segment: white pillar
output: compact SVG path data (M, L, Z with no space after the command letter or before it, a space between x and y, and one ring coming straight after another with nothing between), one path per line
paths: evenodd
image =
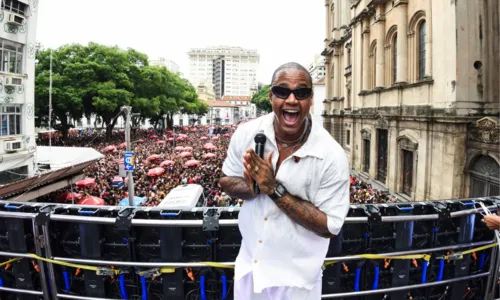
M377 33L377 41L376 58L375 56L376 62L376 74L375 87L384 87L384 75L385 61L384 54L385 50L384 46L385 34L385 20L379 20L376 27Z
M425 76L432 77L432 35L432 0L426 0L426 31L427 29L426 36L426 57Z
M362 32L362 46L363 44L362 53L363 60L362 61L363 65L362 80L362 90L368 90L370 89L369 80L370 79L369 72L370 68L369 63L369 53L370 37L370 33L369 28L365 22L368 23L368 20L364 20L366 21L363 21Z
M407 4L401 4L395 8L397 17L397 26L398 30L397 41L397 82L399 83L408 82L407 73L408 52L407 33Z

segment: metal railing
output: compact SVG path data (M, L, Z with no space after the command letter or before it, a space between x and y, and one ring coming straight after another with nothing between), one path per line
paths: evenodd
M39 216L41 212L36 213L0 210L0 218L7 218L31 220L36 255L55 261L98 266L112 265L116 266L151 267L172 267L176 268L183 267L207 267L207 264L194 262L161 262L114 261L93 259L81 259L66 257L53 257L52 244L50 237L50 221L110 225L114 225L118 219L110 217L69 215L54 213L48 214L48 219L44 222L40 222ZM498 257L498 247L493 247L491 254L489 271L462 277L413 285L400 286L382 289L330 294L323 294L322 298L329 299L378 294L424 288L487 277L488 282L485 292L487 299L493 299L497 285L498 273L500 266L500 261ZM37 260L40 267L40 279L42 287L42 291L27 290L14 288L0 287L0 291L43 296L44 300L56 300L60 298L69 299L83 299L110 300L106 298L95 298L58 293L57 281L55 275L54 264ZM134 218L130 221L132 226L174 227L199 227L203 226L203 220L187 220L179 219L171 220ZM393 252L379 254L383 256L395 256L463 249L491 244L493 241L481 241L483 242L466 243L426 249ZM438 213L421 215L381 216L380 222L387 223L437 220L442 217ZM472 208L449 213L451 218L461 217L481 213L482 208ZM326 257L325 262L358 260L364 259L357 255L336 257ZM370 217L346 217L345 224L357 224L370 222ZM0 256L9 257L32 258L28 253L0 252ZM238 219L219 219L219 225L225 227L238 225ZM98 209L106 212L117 212L123 208L109 206L91 207L85 209ZM496 211L500 204L500 198L494 198L497 204L486 207L491 211ZM137 211L146 210L150 212L162 212L161 208L136 208ZM57 211L57 207L67 209L74 207L83 208L77 205L66 205L64 206L54 206L52 212ZM12 206L22 207L31 204L7 202ZM239 211L239 208L220 208L219 211ZM219 262L229 266L234 266L235 262ZM32 204L41 209L46 204ZM483 201L488 199L483 198L473 199L473 201ZM53 292L49 293L49 283ZM193 212L200 211L197 207ZM6 202L0 200L0 204Z

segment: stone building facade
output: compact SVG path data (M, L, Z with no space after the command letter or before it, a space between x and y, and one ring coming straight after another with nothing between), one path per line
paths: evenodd
M326 34L324 50L326 73L326 91L323 114L324 126L344 148L349 157L351 167L365 178L374 180L405 200L429 200L491 195L499 195L500 165L499 134L500 70L500 2L496 0L457 1L413 0L325 0L326 22Z

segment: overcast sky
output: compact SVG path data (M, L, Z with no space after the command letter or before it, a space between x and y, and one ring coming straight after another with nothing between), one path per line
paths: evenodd
M306 66L313 60L314 55L322 51L325 33L324 16L324 0L134 0L41 0L39 6L37 40L46 48L56 48L64 44L96 42L108 45L116 45L122 48L130 47L147 54L150 58L165 57L179 64L182 72L187 76L189 71L187 53L189 49L220 45L237 46L257 50L260 55L260 66L258 76L259 82L268 83L275 68L284 62L295 61Z

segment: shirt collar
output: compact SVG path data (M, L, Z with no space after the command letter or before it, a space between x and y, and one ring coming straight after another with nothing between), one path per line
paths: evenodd
M320 144L321 140L321 131L323 128L316 122L311 119L312 126L310 134L305 144L299 149L295 152L293 156L302 158L308 156L316 157L320 159L324 158L322 147ZM275 115L273 111L263 117L263 120L261 129L266 136L267 140L269 141L277 148L273 123L274 123Z

